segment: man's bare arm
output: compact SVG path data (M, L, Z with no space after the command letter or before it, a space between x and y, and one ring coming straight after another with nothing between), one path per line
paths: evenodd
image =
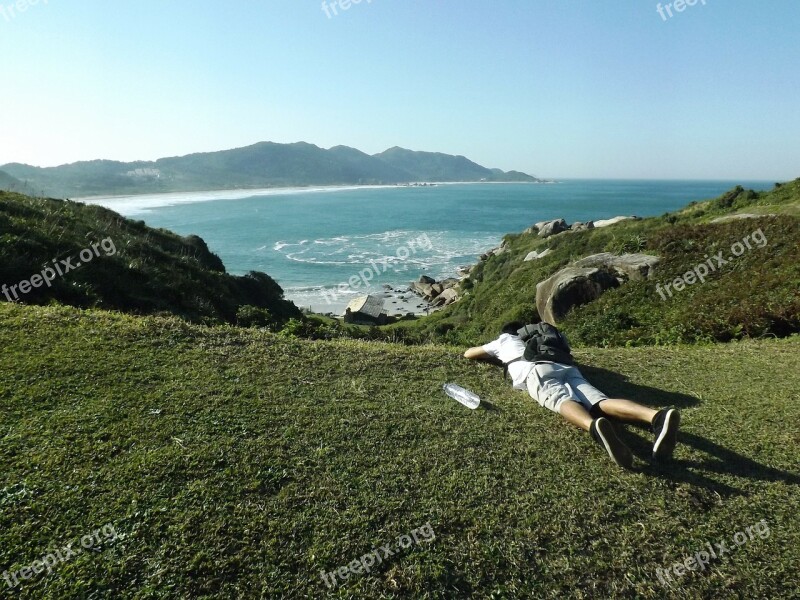
M465 358L475 360L486 360L494 358L484 350L482 346L478 346L476 347L472 347L465 351L464 356Z

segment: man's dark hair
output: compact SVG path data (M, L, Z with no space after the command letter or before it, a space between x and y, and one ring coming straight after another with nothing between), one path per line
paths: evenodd
M500 333L503 334L517 335L518 330L528 324L536 324L542 322L541 316L540 318L538 314L533 314L535 315L526 321L515 321L509 322L503 325L501 329Z
M504 324L501 329L501 334L517 335L518 330L525 326L525 323L521 321L515 321Z

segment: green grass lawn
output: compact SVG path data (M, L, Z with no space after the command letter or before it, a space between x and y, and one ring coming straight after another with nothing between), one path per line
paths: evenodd
M17 572L46 554L110 524L117 535L10 589L0 579L0 598L790 598L800 596L797 572L800 565L800 477L797 448L800 441L800 338L739 342L726 345L578 350L576 355L586 374L606 391L656 406L673 405L683 410L682 438L673 462L659 467L646 461L651 434L631 426L623 434L639 457L634 473L620 470L583 434L505 383L499 368L466 362L457 347L405 346L347 340L323 342L289 339L257 330L192 326L175 319L0 304L0 572ZM329 590L319 575L345 565L428 524L435 535L389 555L368 574L354 574ZM705 549L707 543L724 543L733 548L701 571L689 571L666 588L655 573ZM472 412L443 395L440 385L451 380L471 388L489 402ZM733 538L764 519L769 531L736 546Z

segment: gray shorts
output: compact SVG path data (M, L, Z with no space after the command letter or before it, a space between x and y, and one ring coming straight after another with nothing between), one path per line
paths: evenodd
M588 382L576 367L553 362L537 362L528 376L526 382L530 396L542 406L558 413L562 404L570 399L590 410L594 405L609 398Z

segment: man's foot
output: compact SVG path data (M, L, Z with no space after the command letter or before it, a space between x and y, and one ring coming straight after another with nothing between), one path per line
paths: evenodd
M631 469L633 462L633 457L630 450L617 436L613 426L606 418L600 417L592 422L590 429L590 433L595 441L604 449L616 464L627 469Z
M655 441L653 447L653 458L657 460L669 458L672 454L677 442L677 433L680 422L680 413L674 409L663 409L657 413L652 422L652 428L655 435Z

